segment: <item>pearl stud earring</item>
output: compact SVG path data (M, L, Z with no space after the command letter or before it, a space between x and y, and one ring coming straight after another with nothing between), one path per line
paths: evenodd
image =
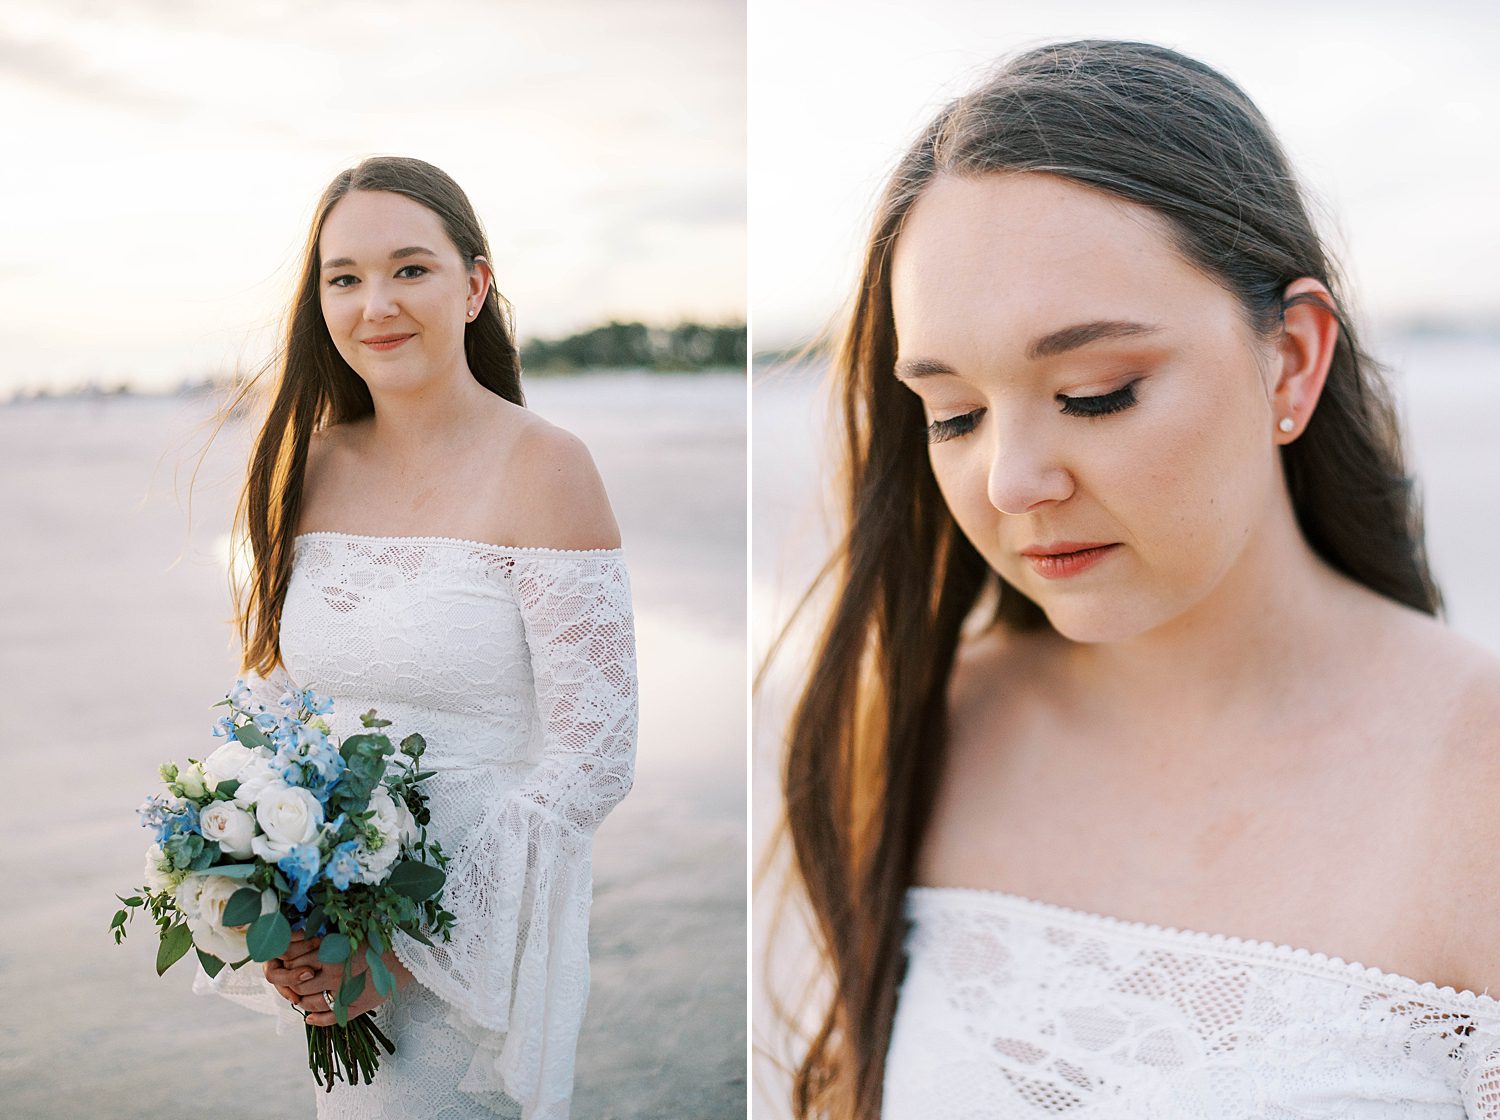
M1295 425L1293 420L1290 416L1281 418L1278 427L1284 433L1289 433L1294 429Z

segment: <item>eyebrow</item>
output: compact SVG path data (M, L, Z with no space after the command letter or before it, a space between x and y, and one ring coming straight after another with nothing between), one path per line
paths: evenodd
M1132 321L1112 320L1098 320L1064 327L1032 340L1026 348L1025 355L1031 361L1057 356L1103 340L1132 337L1160 332L1161 327ZM897 378L908 379L945 375L956 375L957 371L943 362L934 359L915 358L899 360L894 367Z
M410 246L393 251L388 259L395 260L421 254L436 257L436 253L429 249L418 246ZM325 262L321 267L323 271L330 268L351 266L357 263L351 258L344 257Z

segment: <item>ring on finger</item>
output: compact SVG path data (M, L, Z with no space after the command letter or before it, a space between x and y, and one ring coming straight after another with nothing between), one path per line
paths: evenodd
M324 990L322 994L330 1011L334 1009L335 1003L334 997L329 990Z

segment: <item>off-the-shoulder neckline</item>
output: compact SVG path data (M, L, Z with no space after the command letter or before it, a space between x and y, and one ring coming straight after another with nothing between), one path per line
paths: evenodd
M1129 920L1060 905L1001 890L966 887L909 886L908 896L969 900L998 909L1025 912L1079 928L1106 931L1140 940L1191 945L1200 949L1269 962L1305 971L1449 1001L1461 1006L1500 1012L1500 998L1468 989L1458 989L1348 961L1341 957L1266 941Z
M624 555L621 547L593 549L561 549L538 546L503 545L466 538L439 536L357 534L327 530L319 530L295 534L294 541L312 538L327 538L396 544L438 544L485 550L506 554L548 555L575 557L611 557Z

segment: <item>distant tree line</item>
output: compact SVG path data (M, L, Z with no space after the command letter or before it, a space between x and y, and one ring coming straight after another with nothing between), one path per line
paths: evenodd
M527 372L567 372L591 369L629 368L662 371L690 371L724 367L743 369L746 362L746 329L744 324L710 325L688 322L671 327L653 327L640 322L613 322L558 340L532 339L521 344L522 363Z

